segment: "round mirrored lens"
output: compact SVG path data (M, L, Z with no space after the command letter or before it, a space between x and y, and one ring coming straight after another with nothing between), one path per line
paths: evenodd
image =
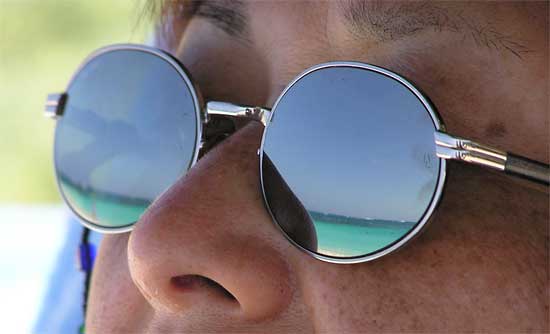
M265 132L262 165L262 184L267 203L277 223L294 242L311 251L328 257L349 258L371 255L393 245L408 235L423 218L434 197L440 171L440 161L436 154L434 138L435 125L427 109L416 95L398 80L374 70L349 66L336 66L319 69L304 76L292 85L276 104L272 120Z
M104 229L119 229L133 224L145 210L151 202L188 169L194 157L197 137L197 107L189 86L178 70L170 63L159 56L143 51L122 49L102 53L86 64L75 77L67 91L68 96L64 113L57 123L55 146L55 163L58 182L65 199L74 211L88 222Z

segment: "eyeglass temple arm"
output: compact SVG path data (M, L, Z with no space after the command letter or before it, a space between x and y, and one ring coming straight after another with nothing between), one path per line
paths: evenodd
M44 110L44 116L53 119L57 119L62 116L67 98L68 95L65 93L51 93L53 94L48 94Z
M218 115L239 118L248 119L259 122L266 126L268 121L271 114L271 109L255 106L248 106L238 105L226 102L215 101L211 101L206 103L206 114L207 118L206 121L208 121L208 116L214 115Z
M549 165L523 157L509 153L459 137L455 137L443 132L436 131L434 135L437 149L437 156L444 159L452 159L480 165L506 172L508 174L521 177L545 185L549 185L550 181L550 172Z
M451 159L484 166L506 172L508 174L521 177L545 185L549 185L550 181L550 172L549 165L509 153L459 137L455 137L443 132L437 131L434 133L438 157L444 159ZM208 122L209 116L216 115L248 119L259 122L266 126L271 116L271 110L263 107L238 105L230 103L217 101L211 101L206 104L206 117L205 122ZM49 94L47 101L45 111L46 116L56 118L62 115L66 98L66 94Z

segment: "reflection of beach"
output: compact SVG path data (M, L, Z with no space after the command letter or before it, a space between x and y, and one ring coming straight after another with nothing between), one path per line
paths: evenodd
M318 237L318 252L324 254L341 257L361 256L378 250L396 241L409 231L416 224L413 222L407 222L361 219L332 215L321 214L309 211L313 218ZM323 220L317 219L323 216Z
M116 226L118 227L128 225L138 220L141 215L146 209L151 202L139 199L126 198L109 194L103 194L82 190L78 187L66 181L61 177L60 182L66 197L69 198L73 206L80 212L91 212L95 215L92 217L87 216L82 217L92 221L99 221L106 225Z

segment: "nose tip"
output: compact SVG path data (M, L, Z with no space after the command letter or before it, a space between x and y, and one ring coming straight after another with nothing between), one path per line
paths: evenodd
M136 225L130 236L128 247L128 261L132 279L149 303L158 311L176 313L200 309L246 319L259 319L273 316L284 309L289 302L292 294L288 267L282 252L289 247L273 225L265 209L259 192L258 159L256 151L260 133L257 128L247 126L207 155L184 177L179 180L151 206Z
M217 306L227 312L234 313L240 306L238 300L221 284L217 282L221 280L214 271L208 271L202 258L189 252L178 252L177 249L172 249L166 241L167 235L162 233L156 234L152 228L152 223L148 222L145 230L139 230L131 235L128 247L129 268L133 281L147 301L158 311L170 313L182 313L194 307L208 307ZM145 220L158 219L158 217L149 217Z

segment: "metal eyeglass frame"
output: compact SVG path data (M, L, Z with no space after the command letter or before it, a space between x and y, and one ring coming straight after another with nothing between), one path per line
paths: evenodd
M396 73L377 66L359 62L337 61L315 65L301 73L285 88L276 101L272 109L255 106L237 105L232 103L217 101L204 101L197 86L193 82L190 75L176 58L161 50L146 46L130 44L117 44L102 48L91 54L74 74L68 85L68 91L77 74L93 59L105 53L116 51L129 50L148 53L160 57L172 66L182 78L191 92L195 107L196 119L196 136L194 153L189 168L193 166L198 159L200 150L205 142L203 129L209 122L212 116L222 116L250 120L262 123L264 130L260 146L258 150L261 188L265 206L279 229L292 244L316 258L330 263L357 263L369 261L393 252L407 243L425 227L441 199L446 176L446 160L457 160L472 164L476 164L517 176L545 185L549 184L550 174L548 165L496 149L473 141L448 134L435 108L426 97L410 82ZM376 72L399 82L410 90L421 102L430 116L434 126L434 139L436 146L436 154L440 160L440 167L437 185L429 205L419 222L403 237L387 247L367 255L347 258L330 257L309 250L296 243L279 225L272 212L266 197L262 171L263 151L267 130L279 103L289 89L302 78L315 71L332 67L353 67ZM56 119L63 116L67 93L49 94L45 108L45 116ZM130 231L134 225L117 228L106 228L94 224L79 215L84 225L93 230L104 233L118 233ZM66 199L58 180L58 188L65 201L78 216L78 214Z

